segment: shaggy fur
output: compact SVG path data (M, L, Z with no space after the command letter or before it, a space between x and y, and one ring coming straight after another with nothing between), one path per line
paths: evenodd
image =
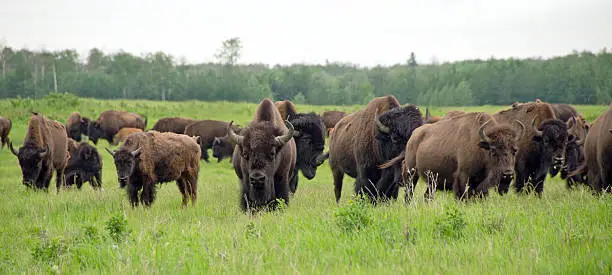
M65 183L64 172L69 156L67 150L67 136L65 128L61 123L54 120L50 120L43 116L34 112L28 123L28 129L23 146L16 151L13 146L12 142L8 143L13 154L17 156L22 170L23 180L24 185L47 191L50 183L54 169L56 174L56 188L58 192Z
M190 118L174 117L168 117L164 118L158 120L154 125L152 129L153 130L161 132L171 132L179 134L185 133L185 127L191 123L198 121Z
M143 130L138 128L121 128L115 135L111 144L111 145L115 146L122 142L123 142L131 135L136 133L143 132Z
M314 113L297 113L289 117L289 122L293 125L295 130L294 139L296 143L297 157L295 170L290 181L290 192L295 193L298 186L298 170L302 171L303 176L310 180L316 176L317 167L323 163L326 157L323 152L325 143L325 127L322 118L318 115Z
M569 188L573 187L575 183L583 183L582 176L568 177L569 172L574 170L581 166L584 162L584 142L589 128L588 124L582 115L578 113L576 109L570 105L566 104L551 104L555 112L556 117L565 122L575 119L576 123L576 130L569 138L565 154L565 160L562 166L552 166L549 173L554 177L560 170L561 174L561 178L567 180L567 187Z
M297 114L296 108L294 104L289 100L285 100L283 101L276 101L274 104L280 113L283 120L287 120L290 116Z
M89 139L95 144L97 144L99 138L105 139L111 144L115 135L121 128L137 128L144 131L146 127L147 121L146 117L143 119L140 115L123 111L109 110L102 113L97 120L89 123L88 132Z
M222 137L227 135L227 128L229 124L228 122L213 120L201 120L188 124L185 128L184 134L190 136L200 136L201 157L207 162L209 161L208 149L212 148L213 142L216 137ZM239 131L238 125L232 125L234 131Z
M68 137L78 142L80 142L82 138L82 135L88 135L88 128L90 120L86 117L82 117L79 112L74 112L67 118L65 127L67 132Z
M9 134L11 130L12 126L12 123L10 119L0 116L0 150L4 148L5 145L8 145L9 139Z
M127 187L127 193L131 204L134 208L141 202L146 206L150 206L155 199L156 185L162 183L176 181L182 196L182 207L186 206L190 198L194 206L197 199L197 184L199 169L200 149L194 138L185 135L166 132L149 131L130 135L113 156L121 188ZM140 199L138 194L141 190Z
M331 131L340 120L347 115L345 112L339 111L326 111L322 114L322 118L327 131L327 136L329 136Z
M94 189L99 190L102 186L102 179L101 175L102 169L102 157L95 147L86 142L77 142L72 139L68 138L68 151L70 155L65 171L66 181L66 185L69 186L76 185L80 190L84 182L89 182Z

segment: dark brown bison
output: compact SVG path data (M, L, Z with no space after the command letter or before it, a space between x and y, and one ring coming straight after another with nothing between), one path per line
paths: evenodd
M190 136L195 136L200 137L201 156L206 162L210 162L209 161L208 149L212 148L215 137L222 137L227 135L227 128L229 124L228 122L213 120L200 120L195 122L188 124L185 128L184 134ZM236 125L232 125L233 131L239 131L239 127Z
M102 186L102 178L101 174L102 170L102 157L95 147L84 141L82 142L76 142L75 140L68 138L68 151L70 155L65 171L66 183L67 186L76 185L80 190L84 182L89 182L94 189L100 189Z
M243 211L254 210L268 207L275 208L278 204L278 199L282 199L288 206L289 200L289 180L295 170L296 156L296 147L293 138L294 130L291 124L283 121L280 113L271 100L265 98L259 105L251 124L239 134L235 133L232 128L228 126L228 136L233 143L237 144L232 160L235 172L241 183L240 204Z
M144 131L138 128L121 128L115 135L111 144L111 145L115 146L122 142L123 142L131 135L136 133L143 132Z
M9 134L11 130L12 126L12 123L10 119L0 116L0 150L4 148L5 145L8 145L9 139Z
M525 134L518 143L518 152L516 156L516 165L515 170L516 174L515 185L516 192L521 192L526 185L533 187L539 196L543 192L544 184L544 180L551 166L563 166L564 158L568 138L575 130L575 124L571 121L567 123L557 119L551 105L540 101L519 104L510 109L497 112L493 115L498 122L510 124L516 120L520 121L524 124L529 126ZM499 186L498 190L500 194L504 194L508 192L510 181L503 181ZM511 125L517 130L516 124ZM528 187L527 192L532 190Z
M102 113L96 121L92 121L89 123L88 132L89 139L95 144L97 144L99 138L105 139L110 143L112 143L115 134L122 128L138 128L144 131L146 127L147 121L146 117L143 119L140 115L123 111L109 110Z
M127 193L131 204L134 208L141 202L146 206L150 206L155 198L157 184L173 181L176 181L182 196L182 207L186 206L189 198L194 206L197 199L197 184L199 169L200 149L194 138L185 135L168 132L162 133L155 131L150 131L130 135L117 151L106 150L113 156L121 189L127 187ZM142 190L139 201L138 194Z
M174 117L167 117L158 120L154 125L152 129L153 130L161 132L171 132L179 134L183 134L187 125L191 123L198 121L190 118Z
M609 192L612 191L612 107L609 107L607 111L595 120L591 126L584 143L585 163L570 174L571 177L580 176L586 174L586 182L592 189L598 193L605 191Z
M78 142L82 141L82 135L88 135L88 128L90 120L87 117L81 116L79 112L74 112L67 118L65 127L67 132L68 137Z
M554 177L560 170L561 174L561 178L567 181L568 188L572 187L577 183L582 183L583 181L581 176L568 177L569 171L575 170L584 163L584 145L580 145L585 139L588 132L589 125L581 114L579 114L575 108L567 104L551 104L555 112L556 117L564 122L568 122L571 120L576 122L576 128L573 134L569 136L565 154L565 160L562 166L552 166L549 173Z
M327 136L331 135L330 134L331 129L333 129L337 123L339 121L348 114L344 113L346 112L338 111L326 111L322 114L322 118L326 129Z
M330 137L329 156L329 162L334 179L334 188L336 201L340 201L344 175L345 173L356 179L355 186L355 191L358 195L365 194L374 199L376 195L376 186L381 176L381 171L377 166L386 161L381 150L380 140L376 138L378 130L377 121L376 117L394 108L399 107L399 103L393 95L388 96L373 98L363 109L346 116L337 123Z
M234 150L235 144L234 144L230 141L228 136L224 136L222 137L215 137L213 142L212 149L212 153L213 157L217 158L218 162L220 162L225 158L230 158L230 162Z
M297 157L296 161L295 170L290 181L290 192L295 193L298 186L298 170L302 172L303 176L311 181L316 175L317 168L327 159L328 155L323 153L325 142L325 127L322 118L318 115L314 113L298 113L290 116L288 120L294 128L294 140L296 144Z
M449 118L416 129L405 147L402 169L402 178L409 191L406 198L408 203L413 194L414 188L420 177L425 177L429 185L425 194L426 198L433 199L436 189L447 189L452 188L457 199L479 196L486 197L490 188L498 185L503 178L513 178L515 157L518 141L525 131L525 126L519 122L515 123L522 129L517 133L510 125L498 123L491 115L484 113L467 113L462 115ZM398 163L402 159L401 155L382 166L384 167Z
M287 120L290 116L297 114L296 108L294 104L289 100L286 100L282 101L276 101L274 104L275 106L279 111L283 120Z
M431 115L428 108L426 108L426 112L424 120L426 124L432 124L437 122L443 118L439 116L431 116Z
M14 149L12 142L9 142L9 146L13 154L18 157L19 163L21 167L23 178L23 184L27 186L47 191L50 183L54 169L56 173L56 186L58 193L61 186L65 184L64 172L69 156L67 149L67 136L65 127L59 122L47 118L34 112L28 123L28 130L22 147L17 150Z

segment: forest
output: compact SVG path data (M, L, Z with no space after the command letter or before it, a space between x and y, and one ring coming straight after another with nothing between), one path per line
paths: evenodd
M605 48L596 53L575 51L564 56L548 58L468 60L448 63L417 64L416 52L407 53L407 61L391 66L365 67L348 63L334 62L318 65L295 64L289 65L245 64L238 63L242 46L239 37L223 41L214 63L190 64L184 60L163 52L148 53L138 56L124 51L106 53L96 48L90 50L87 56L81 56L73 49L53 51L18 49L0 45L1 76L0 81L0 98L39 98L54 92L71 93L77 96L104 99L143 99L177 101L191 100L256 102L265 97L271 97L277 100L290 99L297 103L320 105L347 105L362 104L377 96L393 94L403 103L415 103L420 105L443 106L507 105L517 101L531 101L537 98L550 102L563 102L573 104L609 104L612 100L612 55Z

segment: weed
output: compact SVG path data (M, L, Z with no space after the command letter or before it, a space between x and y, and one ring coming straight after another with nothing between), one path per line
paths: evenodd
M66 250L66 246L61 240L57 239L48 240L43 238L40 243L33 248L32 255L36 261L40 263L51 264L57 263L61 256Z
M125 240L129 233L127 221L126 217L122 213L118 213L110 218L106 223L106 228L108 232L110 237L116 242L121 242Z
M342 207L336 211L335 216L337 225L345 232L352 232L357 231L364 228L368 226L372 223L372 219L371 215L368 210L369 204L366 198L354 197L346 206Z
M445 209L443 216L438 218L435 222L435 229L438 237L452 239L461 239L464 235L464 231L466 227L465 214L455 205L451 205Z

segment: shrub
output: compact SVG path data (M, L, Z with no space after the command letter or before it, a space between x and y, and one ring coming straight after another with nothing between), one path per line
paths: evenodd
M358 197L354 199L349 201L348 205L345 206L337 210L335 214L336 222L341 229L345 232L350 232L357 231L366 227L370 225L372 221L372 218L368 208L369 204L365 198Z
M111 217L106 223L106 228L108 232L110 237L116 242L120 242L125 240L129 232L127 221L122 213L120 213Z
M435 222L435 227L438 237L445 238L454 239L458 239L464 237L464 231L466 226L465 215L455 204L451 206L446 208L443 216L438 218Z

